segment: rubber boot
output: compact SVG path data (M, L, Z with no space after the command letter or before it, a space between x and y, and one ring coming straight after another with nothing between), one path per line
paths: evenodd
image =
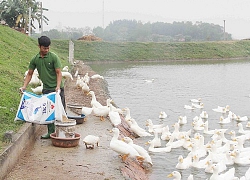
M41 139L49 139L50 138L50 134L55 132L55 127L54 123L50 124L47 124L48 133L42 136L41 135Z

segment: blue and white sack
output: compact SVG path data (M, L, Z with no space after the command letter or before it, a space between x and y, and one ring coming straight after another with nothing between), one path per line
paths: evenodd
M25 91L22 96L20 102L18 110L16 116L15 120L20 120L33 123L44 124L48 124L52 123L56 120L62 121L63 116L66 116L66 114L61 101L61 98L58 92L54 92L47 94L41 95L37 95L33 93Z

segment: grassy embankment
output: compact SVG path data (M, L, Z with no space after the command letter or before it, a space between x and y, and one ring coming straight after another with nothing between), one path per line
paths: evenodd
M121 43L97 42L87 42L75 41L75 59L86 61L124 61L128 60L132 61L149 60L163 60L196 59L218 59L225 58L250 57L250 41L215 42L174 43L139 43L135 42ZM37 39L33 39L29 37L4 26L0 26L0 108L0 152L6 144L2 141L4 133L8 130L17 131L23 123L19 121L14 122L15 117L20 100L20 95L18 89L22 86L23 82L24 73L27 69L29 61L33 55L38 52ZM58 40L52 42L51 50L57 53L61 59L63 66L67 64L68 54L68 40Z
M139 60L143 61L154 60L176 60L199 59L218 59L227 58L250 57L250 41L211 42L200 42L178 43L142 43L138 42L120 43L98 42L86 42L76 41L75 44L75 59L87 61L96 61L100 60L105 61L125 61L127 60L132 61Z

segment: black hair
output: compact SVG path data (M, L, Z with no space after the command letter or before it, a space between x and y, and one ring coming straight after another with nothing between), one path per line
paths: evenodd
M42 37L38 38L38 42L39 46L42 46L46 47L50 46L51 43L50 38L49 38L46 36L40 36Z

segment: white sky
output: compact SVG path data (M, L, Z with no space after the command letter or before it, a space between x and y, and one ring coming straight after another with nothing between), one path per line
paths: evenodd
M88 26L92 28L99 26L106 26L111 22L115 20L122 20L124 19L142 21L143 23L150 22L150 23L157 22L162 22L171 23L174 21L178 22L185 21L191 21L194 23L197 21L201 21L205 23L212 23L224 26L224 19L225 23L226 32L231 33L234 39L250 38L250 0L41 0L44 8L48 8L50 11L44 11L44 15L49 18L49 25L44 24L44 30L56 28L72 27L79 28Z

